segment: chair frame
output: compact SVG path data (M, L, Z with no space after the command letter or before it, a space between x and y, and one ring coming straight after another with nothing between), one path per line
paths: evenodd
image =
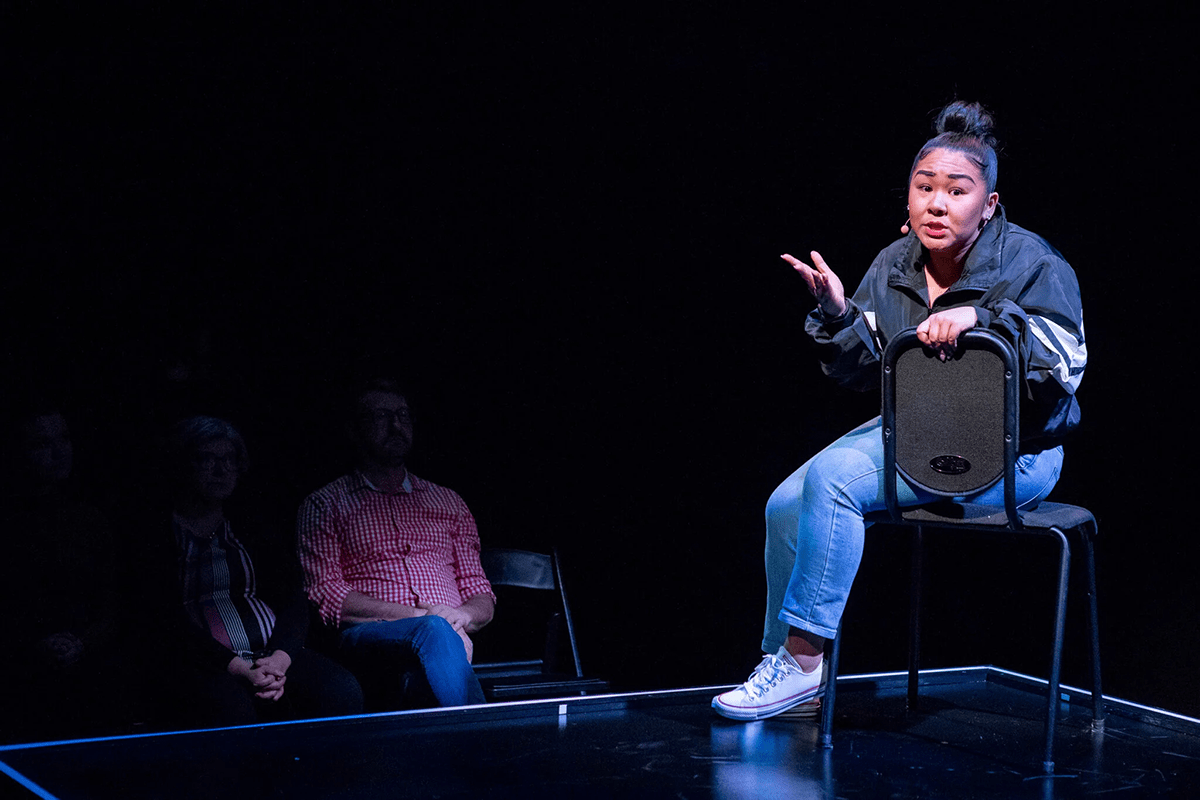
M965 349L990 351L1000 359L1004 369L1004 473L1004 507L989 507L949 500L910 508L899 508L895 484L901 472L896 465L896 366L901 354L922 346L912 328L895 337L886 348L882 365L883 392L884 480L887 511L869 515L869 521L912 527L912 572L910 602L907 699L909 711L917 711L919 684L923 530L928 527L993 532L1026 533L1052 537L1057 546L1058 576L1051 663L1047 691L1043 773L1054 773L1053 749L1060 695L1061 658L1070 572L1070 547L1066 531L1079 532L1086 569L1091 659L1093 730L1103 730L1104 714L1100 664L1094 540L1097 533L1096 519L1084 509L1066 504L1041 502L1035 509L1021 511L1016 507L1014 478L1019 436L1019 398L1023 373L1012 345L988 329L970 329L960 336L957 358ZM827 644L828 678L822 709L820 739L823 748L831 748L841 630L840 624L837 636ZM948 498L949 494L922 486Z
M571 674L564 674L559 677L545 671L548 665L541 659L482 663L475 665L476 674L482 680L501 681L490 687L495 699L550 695L592 694L607 691L609 686L605 680L584 678L576 636L574 620L563 580L561 561L556 547L549 554L510 548L485 548L481 557L486 562L492 556L509 554L547 563L547 568L541 571L536 580L510 580L497 575L489 575L489 580L498 586L514 586L557 593L571 653ZM527 678L523 681L503 681L511 678ZM540 676L544 676L543 680L535 680Z

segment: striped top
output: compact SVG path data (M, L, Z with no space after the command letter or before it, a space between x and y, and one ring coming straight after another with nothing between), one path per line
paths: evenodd
M193 623L210 634L214 640L242 658L253 661L254 653L264 651L277 621L274 612L259 596L254 568L244 546L233 535L228 521L224 521L216 533L210 537L199 536L175 516L174 529L179 554L184 608Z
M299 557L305 573L305 590L327 624L339 625L344 597L353 590L383 601L412 606L422 602L458 607L469 597L483 593L495 598L479 561L480 541L473 516L457 493L409 474L403 490L392 494L376 488L359 472L340 478L309 496L301 505L298 517Z

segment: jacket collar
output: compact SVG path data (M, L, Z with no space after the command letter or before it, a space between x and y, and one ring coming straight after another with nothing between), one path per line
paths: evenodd
M972 247L960 277L947 291L987 287L996 282L992 274L1000 269L1008 224L1003 206L998 204L997 209ZM904 239L904 244L889 271L888 285L912 286L922 275L927 252L913 231Z

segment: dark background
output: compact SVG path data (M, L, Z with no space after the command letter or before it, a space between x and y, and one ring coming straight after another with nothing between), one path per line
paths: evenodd
M761 509L774 486L821 446L878 411L877 397L846 394L822 377L801 325L813 302L777 254L818 248L851 288L903 223L907 170L937 108L958 96L993 108L1003 145L999 189L1010 219L1047 237L1077 269L1085 302L1090 366L1080 394L1085 419L1055 497L1092 507L1101 521L1101 610L1109 694L1200 716L1195 531L1181 521L1193 494L1191 319L1194 199L1190 114L1195 71L1176 25L1005 17L832 15L690 3L648 4L633 14L556 4L482 3L470 8L358 3L339 8L302 3L273 14L210 6L191 11L61 4L5 5L5 59L3 369L9 385L50 384L68 392L81 486L117 517L142 503L161 426L185 410L227 416L245 431L254 463L242 493L289 523L299 499L347 467L333 418L338 393L352 374L382 368L408 385L418 429L413 471L457 490L474 510L485 544L561 549L572 583L586 669L623 690L740 682L757 661L763 599ZM990 664L1045 675L1052 560L1037 544L935 539L931 556L929 665ZM908 549L898 536L873 531L846 620L846 671L902 669ZM1083 627L1072 617L1066 682L1086 686Z

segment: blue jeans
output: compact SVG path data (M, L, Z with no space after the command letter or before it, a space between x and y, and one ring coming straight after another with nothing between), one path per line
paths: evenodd
M458 706L485 702L481 687L467 658L463 641L450 624L440 617L430 615L393 621L367 622L349 626L340 631L339 656L363 682L364 689L377 697L373 705L395 708L403 704Z
M883 485L883 445L881 420L877 417L843 436L799 468L772 493L766 508L766 546L767 608L762 645L764 652L775 653L786 639L789 625L825 638L834 637L862 556L866 513L886 509ZM1016 471L1016 498L1019 507L1030 506L1046 496L1058 479L1064 455L1061 446L1035 454L1019 456ZM897 492L900 506L920 505L936 498L897 479ZM988 504L1003 505L1003 486L999 484L971 499Z

